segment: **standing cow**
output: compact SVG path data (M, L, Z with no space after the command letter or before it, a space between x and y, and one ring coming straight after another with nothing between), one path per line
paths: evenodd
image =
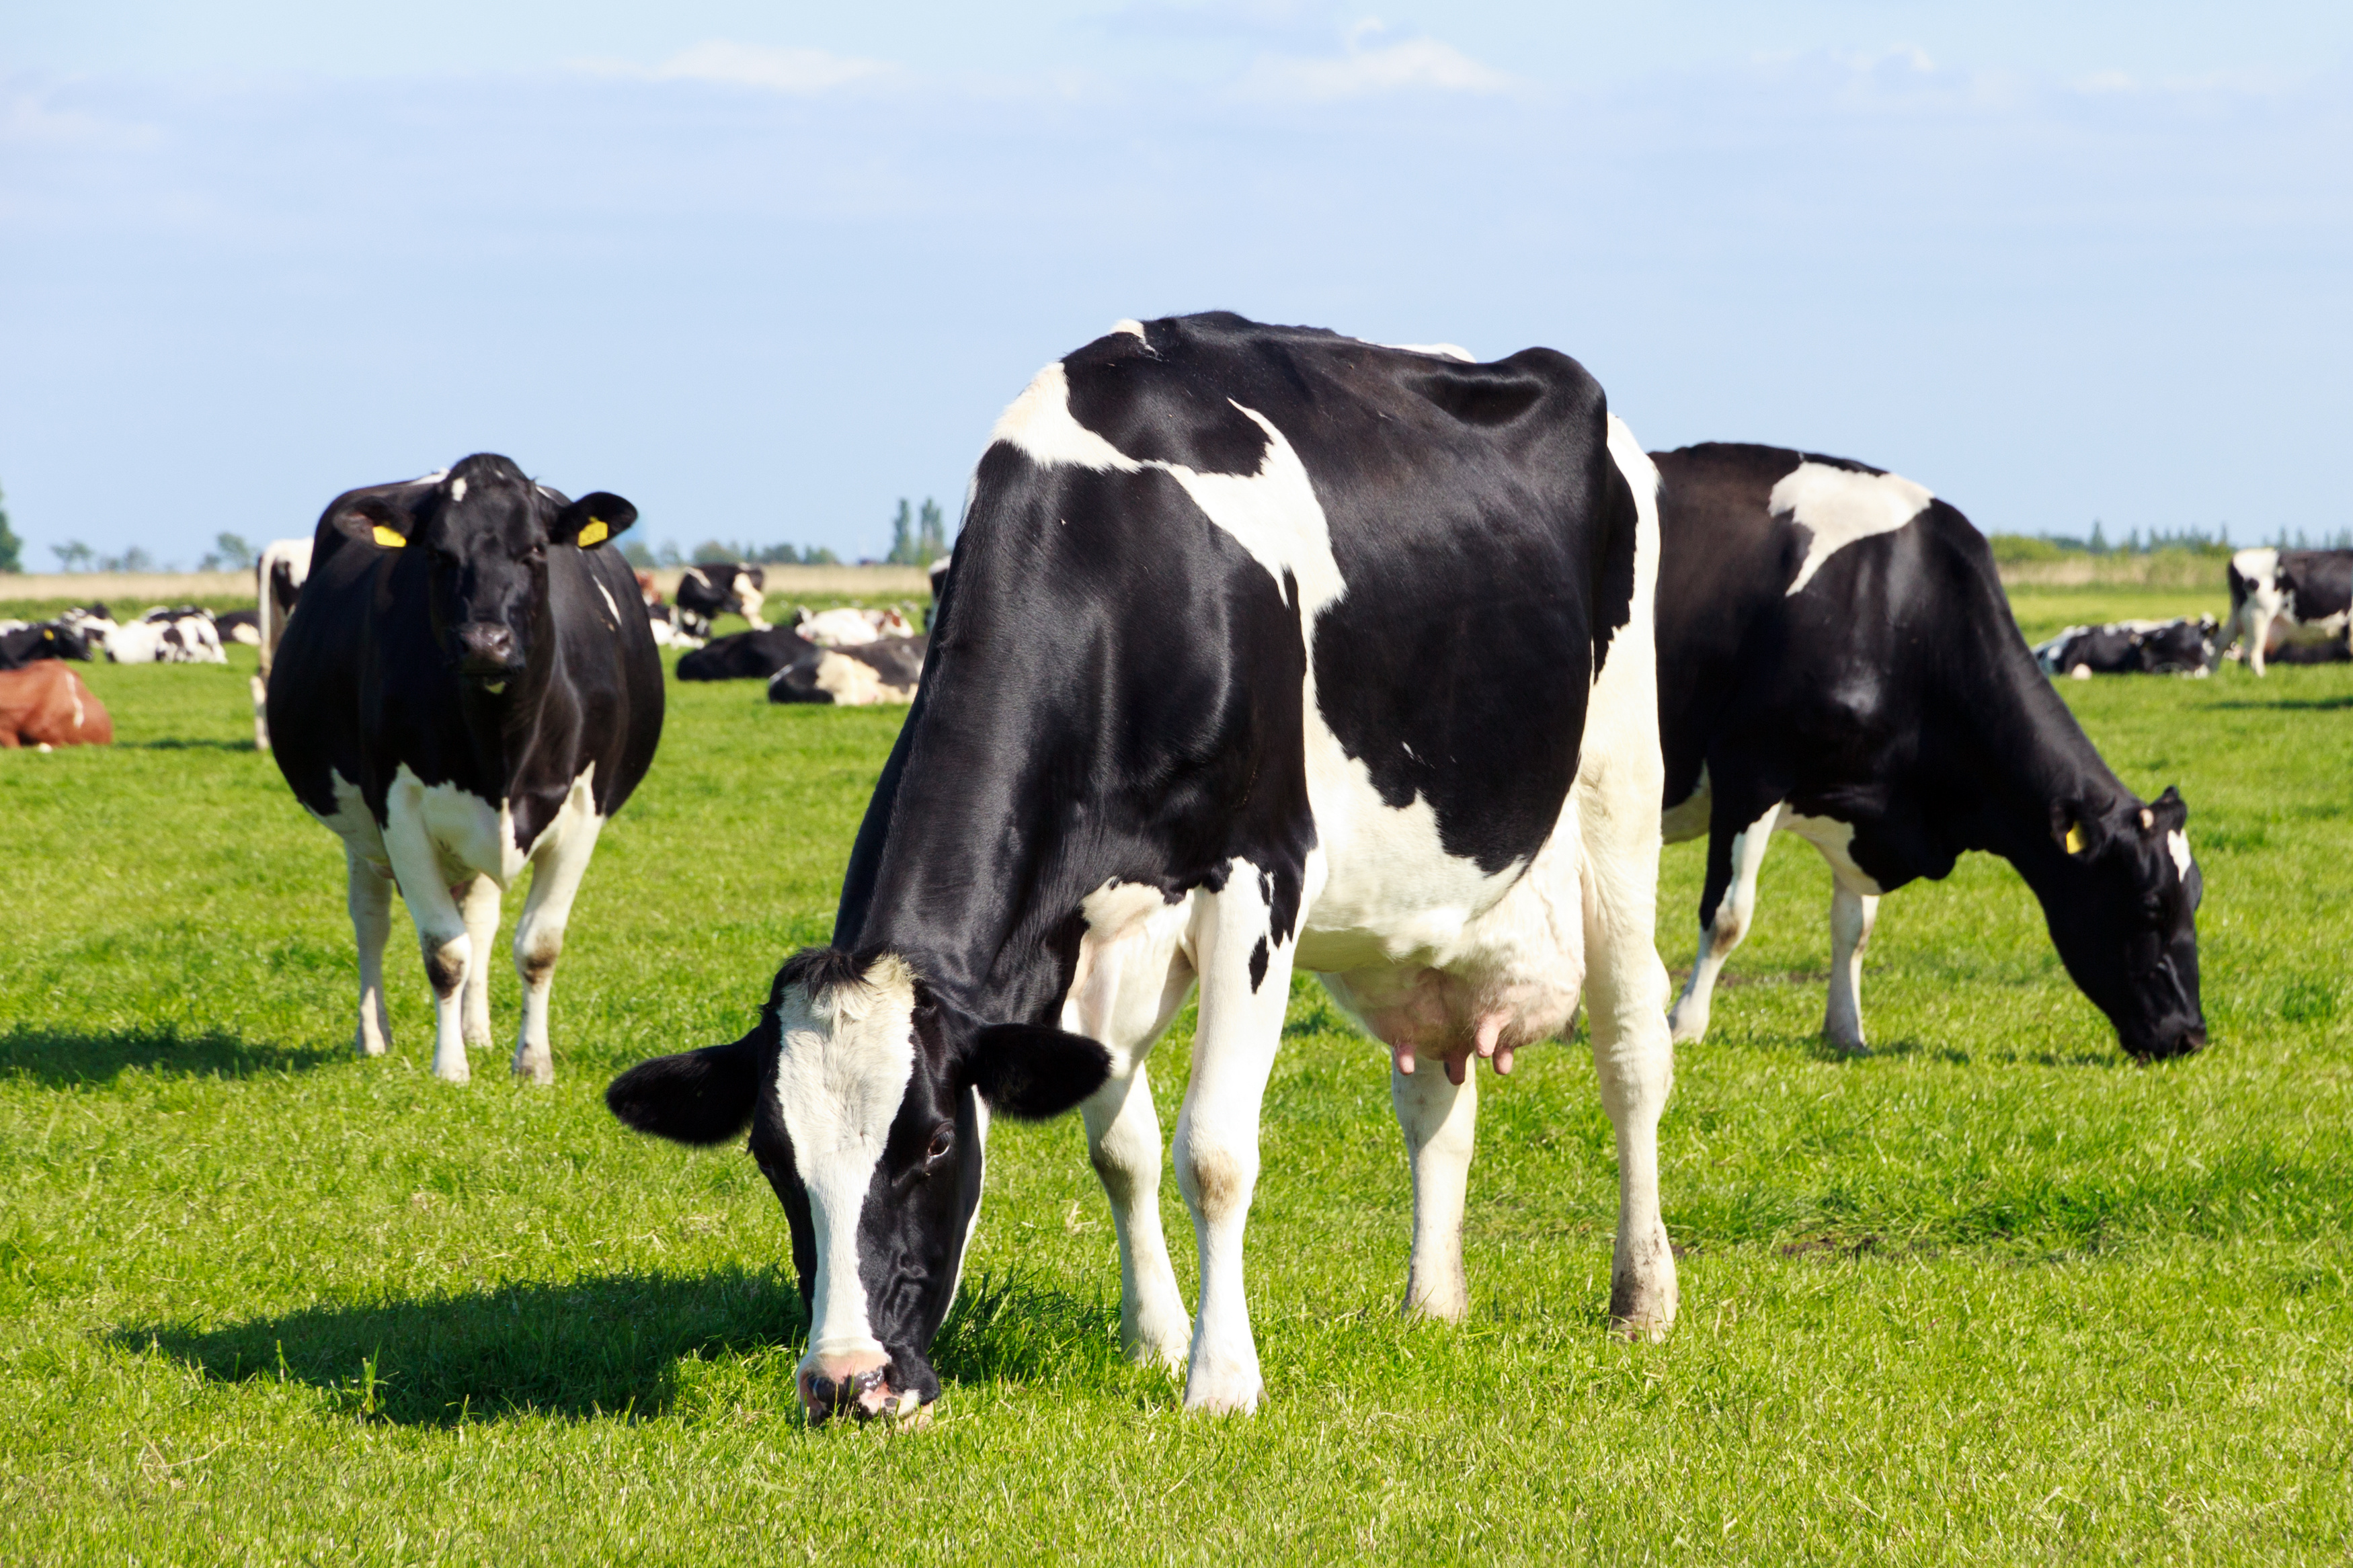
M571 906L603 826L641 780L657 747L663 711L661 670L628 566L607 542L635 521L634 506L604 491L574 501L531 481L506 458L481 454L420 479L348 491L322 514L300 610L288 623L269 681L267 719L280 767L301 803L343 839L361 975L357 1048L375 1057L388 1044L380 969L396 881L410 909L438 1004L434 1072L452 1083L469 1081L466 1044L489 1044L488 964L503 889L528 865L535 868L512 947L526 994L512 1071L542 1084L554 1079L547 1019L549 988Z
M709 623L724 614L740 614L755 631L767 628L763 616L765 568L744 563L701 563L685 570L673 600L678 610L696 619L682 626L691 635L707 638L711 635Z
M2353 656L2353 550L2287 550L2259 546L2237 552L2229 563L2227 574L2231 602L2229 621L2212 662L2234 651L2244 658L2251 671L2261 678L2268 662L2316 663L2340 661Z
M2015 626L1985 539L1961 513L1908 479L1847 460L1757 446L1709 444L1658 454L1662 557L1657 604L1666 837L1709 837L1698 955L1672 1019L1678 1041L1704 1036L1716 974L1748 930L1759 867L1776 829L1810 841L1831 866L1833 960L1824 1032L1841 1048L1863 1049L1860 967L1881 895L1919 877L1944 878L1964 850L1991 851L2010 860L2037 896L2065 968L2137 1058L2172 1057L2204 1046L2194 914L2202 888L2186 836L2186 807L2172 789L2146 804L2116 779L2056 694Z
M1565 1030L1584 990L1602 1100L1617 1129L1621 1192L1609 1312L1632 1330L1662 1331L1676 1311L1675 1268L1658 1205L1656 1127L1671 1082L1664 972L1652 944L1660 775L1650 609L1657 551L1651 466L1576 361L1539 348L1486 365L1219 315L1128 323L1045 369L998 421L980 464L922 685L853 847L831 945L790 959L741 1040L639 1065L613 1084L607 1101L630 1126L691 1143L718 1142L743 1131L786 1209L811 1329L797 1388L811 1416L920 1413L940 1392L926 1352L953 1300L979 1197L989 1116L1046 1118L1080 1106L1122 1246L1122 1336L1137 1359L1187 1367L1188 1408L1250 1411L1263 1392L1243 1279L1243 1227L1260 1168L1260 1110L1295 968L1312 970L1392 1053L1391 1089L1413 1170L1415 1213L1408 1306L1451 1319L1467 1310L1461 1231L1477 1093L1467 1069ZM1160 1131L1144 1068L1153 1043L1198 983L1200 1019L1174 1158L1199 1249L1200 1310L1190 1329L1159 1226Z
M309 572L313 547L310 538L274 541L264 548L256 563L257 607L254 626L259 668L252 679L257 751L270 749L267 720L267 693L269 678L278 650Z

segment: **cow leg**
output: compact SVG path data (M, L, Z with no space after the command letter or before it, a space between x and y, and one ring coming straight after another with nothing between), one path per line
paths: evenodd
M249 679L253 704L256 751L268 752L270 748L266 714L267 687L265 675L258 674Z
M2274 618L2268 610L2251 601L2247 607L2244 624L2247 628L2245 653L2249 669L2258 678L2265 674L2265 655L2269 631Z
M1704 1037L1710 1018L1713 989L1726 960L1746 937L1753 912L1757 879L1782 807L1777 803L1767 807L1762 816L1734 835L1721 863L1712 839L1707 881L1702 902L1701 941L1689 978L1668 1019L1674 1042L1696 1042Z
M1082 1105L1090 1158L1109 1199L1120 1249L1121 1288L1120 1330L1123 1345L1133 1360L1177 1371L1186 1363L1191 1325L1169 1258L1158 1202L1162 1149L1158 1121L1145 1065L1139 1061L1129 1077L1112 1079Z
M1823 1033L1833 1047L1850 1054L1866 1054L1867 1048L1860 1008L1860 994L1862 957L1873 927L1880 898L1849 885L1847 879L1834 875L1831 916L1833 953Z
M384 832L385 847L417 933L425 970L436 997L436 1035L431 1071L438 1077L458 1086L471 1081L462 1033L463 990L473 955L464 916L447 882L438 849L424 826L418 800L420 785L396 786L387 803L387 821Z
M354 1044L357 1055L378 1058L386 1052L391 1033L383 985L383 958L391 926L392 878L347 844L347 904L354 930L359 975L359 1012Z
M1260 1164L1259 1132L1262 1095L1280 1041L1293 959L1293 943L1274 941L1256 868L1237 861L1223 891L1200 894L1193 935L1200 1002L1191 1078L1175 1135L1176 1171L1195 1226L1201 1284L1185 1396L1187 1410L1253 1411L1264 1392L1244 1287L1242 1237Z
M548 1026L548 1005L553 973L561 952L569 914L601 832L602 820L592 814L570 822L534 859L532 881L512 942L514 961L524 987L522 1016L512 1068L514 1076L542 1085L553 1084L554 1077Z
M1409 1075L1391 1066L1391 1100L1408 1147L1414 1196L1412 1247L1404 1309L1408 1312L1457 1322L1468 1314L1467 1278L1462 1257L1462 1233L1468 1174L1474 1150L1477 1105L1476 1061L1457 1086L1435 1061L1425 1061L1421 1070Z
M487 1047L491 1042L489 1000L489 955L492 949L500 919L502 890L492 878L480 874L465 887L460 905L471 952L479 960L470 963L463 996L462 1035L468 1047Z

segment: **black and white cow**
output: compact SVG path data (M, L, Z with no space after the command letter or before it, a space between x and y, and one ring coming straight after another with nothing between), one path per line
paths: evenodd
M916 697L929 637L919 636L888 637L837 649L810 646L768 680L770 702L832 704L849 706L911 703Z
M261 552L256 563L257 607L254 626L259 665L251 683L255 714L256 749L269 750L266 709L268 679L278 650L309 572L314 542L310 538L272 541Z
M815 614L802 606L797 608L795 629L804 639L819 647L838 648L854 647L889 637L905 637L915 634L915 627L897 607L871 608L843 606Z
M607 542L636 520L630 502L602 491L574 501L531 481L505 457L479 455L417 480L351 490L327 507L315 533L311 570L270 672L267 717L280 767L301 803L343 839L361 972L357 1048L379 1056L389 1038L380 968L396 881L411 911L438 1005L434 1072L453 1083L470 1079L466 1045L489 1043L488 973L503 889L528 866L535 868L512 947L526 994L512 1071L543 1083L553 1081L547 998L569 911L602 827L643 778L658 742L665 701L660 669L628 566Z
M1250 1411L1263 1392L1242 1274L1244 1222L1260 1170L1260 1110L1295 967L1314 971L1388 1048L1416 1193L1408 1306L1451 1319L1468 1305L1460 1241L1477 1089L1466 1070L1567 1029L1583 987L1603 1102L1617 1127L1622 1191L1609 1310L1629 1328L1661 1332L1676 1310L1675 1268L1658 1205L1656 1125L1671 1084L1664 972L1652 944L1660 780L1650 609L1657 554L1651 466L1576 361L1539 348L1485 364L1214 314L1121 326L1043 371L1001 416L980 462L922 685L852 849L832 943L786 963L740 1041L639 1065L613 1084L607 1102L628 1124L686 1142L716 1143L743 1131L786 1208L811 1328L797 1385L808 1413L915 1414L940 1392L926 1352L952 1301L978 1201L989 1116L1050 1117L1080 1105L1122 1245L1122 1336L1137 1359L1187 1367L1189 1408ZM1159 1224L1160 1132L1144 1067L1155 1039L1198 983L1199 1019L1174 1158L1201 1258L1199 1313L1189 1328Z
M13 625L0 630L0 669L16 669L44 659L67 659L89 661L92 656L79 631L58 621Z
M765 568L744 563L697 564L685 570L673 600L677 609L697 617L702 624L681 623L690 635L709 637L711 621L724 614L740 614L755 631L768 626L763 616Z
M2098 626L2073 626L2031 650L2046 676L2087 679L2098 674L2167 674L2200 678L2206 676L2215 658L2220 622L2209 615L2192 620L2185 617L2166 621L2131 620Z
M2232 611L2214 663L2226 655L2243 658L2252 672L2262 677L2268 663L2325 663L2353 658L2353 550L2286 550L2260 546L2237 552L2227 566Z
M1678 1041L1704 1036L1715 977L1750 925L1758 868L1776 829L1812 842L1833 869L1833 961L1824 1033L1841 1048L1863 1049L1859 973L1880 896L1919 877L1944 878L1964 850L2007 858L2038 897L2064 966L2137 1058L2173 1057L2204 1046L2194 914L2202 889L2186 835L2186 808L2173 789L2145 804L2109 771L2034 660L2014 624L1985 538L1959 511L1912 481L1848 460L1758 446L1710 444L1659 454L1662 557L1657 604L1667 838L1709 837L1698 957L1672 1017Z
M212 615L199 605L153 606L134 622L123 624L108 635L105 645L109 658L117 663L148 664L227 663L227 659Z
M707 646L683 655L675 668L681 680L715 681L769 679L804 655L818 651L790 627L771 626L715 638Z

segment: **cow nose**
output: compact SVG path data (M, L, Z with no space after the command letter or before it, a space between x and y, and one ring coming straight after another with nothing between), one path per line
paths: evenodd
M814 1355L801 1369L798 1380L800 1395L810 1423L818 1425L836 1413L847 1411L861 1421L887 1412L894 1403L887 1385L888 1363L866 1355Z
M463 671L470 674L495 675L509 671L514 660L514 637L511 628L500 623L477 622L465 625L459 631Z

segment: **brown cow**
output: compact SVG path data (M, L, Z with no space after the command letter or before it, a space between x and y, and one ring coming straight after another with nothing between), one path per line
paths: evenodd
M0 671L0 750L35 745L44 752L59 745L110 744L114 737L110 714L96 696L64 663L57 660L43 660L19 669Z

